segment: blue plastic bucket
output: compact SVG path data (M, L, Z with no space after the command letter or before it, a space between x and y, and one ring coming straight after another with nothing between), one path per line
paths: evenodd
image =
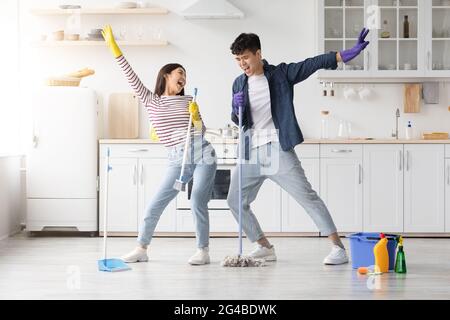
M380 239L380 233L355 233L347 236L350 240L350 246L352 265L353 268L356 269L360 267L366 267L375 265L375 260L374 256L373 249L376 244ZM389 270L393 270L395 265L395 257L396 253L397 241L398 236L391 234L385 234L386 238L388 239L388 243L387 247L389 256Z

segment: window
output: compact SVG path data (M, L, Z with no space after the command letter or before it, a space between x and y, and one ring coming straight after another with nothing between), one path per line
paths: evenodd
M2 62L0 80L0 154L16 153L20 151L19 143L20 139L19 116L20 115L19 108L20 104L19 89L19 38L18 15L18 0L2 0L0 3L0 30L3 30L0 45L0 61Z

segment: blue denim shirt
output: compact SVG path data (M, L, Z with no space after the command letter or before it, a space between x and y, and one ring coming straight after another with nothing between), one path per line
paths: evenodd
M264 74L268 80L270 93L272 118L275 126L278 131L280 146L284 151L288 151L304 141L295 113L293 101L294 95L294 85L305 80L319 69L337 69L336 51L321 55L307 59L301 62L288 64L282 63L276 66L270 64L264 59ZM248 88L248 78L244 73L234 80L232 93L244 92L245 100L244 104L245 112L242 120L244 129L246 132L253 127L253 122L249 103ZM246 159L248 159L248 155L250 139L250 135L246 133ZM238 117L232 112L231 118L234 123L238 124Z

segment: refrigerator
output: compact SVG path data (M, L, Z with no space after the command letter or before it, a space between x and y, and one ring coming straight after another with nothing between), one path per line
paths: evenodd
M97 167L98 141L98 101L95 91L89 88L77 87L44 87L33 93L32 108L32 145L27 155L27 209L26 230L31 232L42 231L65 231L98 232L97 200L98 190L98 171Z

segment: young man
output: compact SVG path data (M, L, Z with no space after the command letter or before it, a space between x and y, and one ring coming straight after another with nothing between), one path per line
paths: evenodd
M364 40L370 30L363 29L355 46L351 49L317 56L298 63L271 65L262 58L260 41L258 35L242 33L233 43L230 48L238 64L244 73L233 82L232 122L238 123L239 105L243 110L243 124L245 132L245 159L250 161L244 164L242 184L243 209L242 216L243 229L250 241L258 243L255 249L250 255L254 258L263 258L269 261L276 261L275 250L263 233L256 217L250 207L265 179L271 179L289 193L299 204L303 206L322 234L328 236L333 245L330 254L323 260L324 264L338 265L348 262L347 254L338 234L332 218L325 204L312 188L306 177L300 162L293 148L304 140L296 118L293 102L295 84L302 82L319 69L336 69L338 61L346 63L358 56L370 43ZM233 172L229 195L227 201L235 218L238 219L239 203L237 169Z

